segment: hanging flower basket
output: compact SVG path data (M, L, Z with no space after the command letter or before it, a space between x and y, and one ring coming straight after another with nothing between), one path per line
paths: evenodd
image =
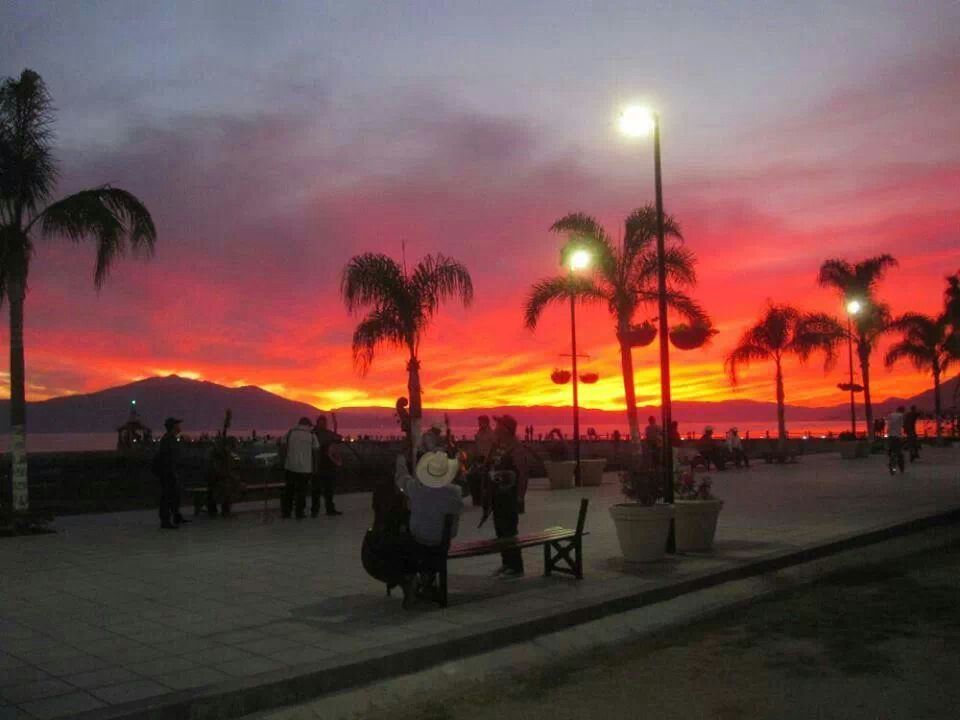
M652 322L648 321L637 325L631 325L628 330L618 334L618 339L622 343L630 347L644 347L650 345L656 337L657 333L656 325L655 327Z
M584 373L579 376L580 381L586 384L593 384L597 382L599 378L598 373L594 372L587 372L589 373Z
M554 383L560 385L568 383L571 379L572 373L566 370L556 369L551 373L551 378Z
M707 344L710 340L717 332L712 326L706 323L690 326L683 324L678 325L671 329L669 336L671 341L674 346L681 350L693 350L702 347Z

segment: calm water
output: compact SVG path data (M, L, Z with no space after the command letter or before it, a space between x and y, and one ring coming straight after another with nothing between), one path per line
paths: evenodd
M116 432L102 433L49 433L28 435L27 452L110 450L116 449ZM717 435L722 435L730 427L737 427L742 437L749 433L751 438L763 437L768 430L774 437L776 433L775 423L765 422L744 422L732 420L709 422ZM831 432L835 434L849 429L849 424L832 420L798 422L787 425L791 436L799 437L806 434L817 436ZM373 438L385 438L382 427L342 429L343 434L355 437L367 435ZM600 438L608 436L618 429L622 435L627 436L627 425L623 424L597 424L593 426ZM680 423L680 432L685 436L692 431L697 437L701 434L706 424ZM453 425L452 431L458 438L473 437L476 427ZM5 452L9 451L10 435L0 435L0 451ZM260 438L268 434L274 437L284 434L284 430L257 433ZM548 432L551 428L544 426L534 426L535 435ZM230 434L240 437L247 437L250 431L238 430ZM568 435L572 434L572 426L560 426L561 431ZM191 438L203 433L188 430L184 433ZM585 434L590 426L582 423L581 432ZM862 432L864 428L862 419L858 424L858 430ZM216 431L210 431L206 434L214 435Z

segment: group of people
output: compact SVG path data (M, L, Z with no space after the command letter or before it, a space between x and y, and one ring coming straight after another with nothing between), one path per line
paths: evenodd
M325 515L338 516L343 514L336 508L334 500L335 482L338 469L342 464L340 449L342 438L336 431L329 429L326 416L319 415L314 425L307 417L302 417L297 424L287 432L280 445L285 477L285 485L281 500L281 518L288 519L295 515L298 520L305 518L307 490L309 486L311 501L310 512L311 518L318 518L320 511L320 497L323 496Z
M325 515L336 516L343 514L336 507L334 499L336 475L343 461L339 449L343 439L334 429L329 429L326 416L320 415L314 424L305 416L281 439L280 450L285 479L281 502L281 516L286 519L295 516L300 520L306 516L306 496L309 488L311 500L310 517L319 517L322 496ZM151 462L151 470L158 479L160 487L159 516L162 529L178 529L190 520L185 519L180 510L182 486L181 475L181 433L182 419L170 417L164 421L165 432ZM231 517L233 504L242 496L244 489L237 470L239 460L237 439L228 435L230 413L228 410L223 430L218 435L206 459L207 511L210 516Z
M904 406L899 406L885 418L887 440L888 466L889 471L892 476L898 471L903 473L905 469L904 448L908 451L911 463L920 458L920 446L917 431L917 423L921 414L913 404L908 412Z
M709 471L711 464L721 471L731 461L737 468L749 466L749 459L746 453L737 427L731 427L724 437L722 443L718 443L712 426L707 425L695 446L697 453L695 461L704 464ZM658 465L662 460L663 432L655 417L651 415L644 429L643 440L645 456L652 465ZM687 445L680 434L678 421L672 419L670 427L670 445L673 450L676 466L677 450Z
M517 435L517 422L511 415L493 417L493 427L488 416L480 416L473 455L465 458L452 442L442 445L439 423L432 426L419 442L416 452L404 453L396 458L393 482L376 488L373 499L375 521L364 542L364 564L370 574L386 583L388 587L401 585L404 597L404 607L410 607L418 597L429 597L438 592L436 585L437 563L443 551L445 517L454 516L448 540L456 536L459 524L458 519L464 508L464 495L468 494L483 508L479 527L492 516L497 538L517 536L529 476L526 453ZM520 549L504 550L496 575L507 578L520 577L525 573Z

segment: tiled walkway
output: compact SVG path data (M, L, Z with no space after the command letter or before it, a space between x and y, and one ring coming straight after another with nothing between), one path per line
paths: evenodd
M153 512L58 518L58 534L0 540L0 717L54 718L150 698L160 702L190 688L216 689L244 677L248 682L351 657L368 650L481 627L538 612L554 612L617 592L653 587L714 568L722 568L877 527L960 507L960 449L927 450L922 461L902 476L889 477L882 457L843 462L837 455L806 456L797 465L757 467L714 474L716 494L725 500L716 550L712 555L681 556L644 568L624 567L607 509L621 498L614 474L599 488L550 492L543 481L533 482L521 531L574 522L580 496L590 497L584 581L541 577L542 553L537 549L525 553L528 576L522 580L504 581L490 577L498 558L467 559L451 564L451 604L445 611L424 606L408 613L361 569L359 545L371 517L369 494L341 497L342 517L286 522L250 511L230 521L201 518L178 532L161 532ZM476 529L479 510L471 507L461 525L461 538L490 536L493 528Z

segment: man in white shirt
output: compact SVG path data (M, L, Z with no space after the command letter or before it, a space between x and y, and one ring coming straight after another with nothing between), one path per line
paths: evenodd
M888 467L891 475L895 474L897 466L902 474L905 469L905 463L903 452L904 407L900 405L896 410L888 415L886 420L887 430L888 462Z
M296 503L296 518L301 519L305 518L306 502L306 492L312 475L314 452L319 449L319 442L314 432L309 418L302 417L296 426L290 429L284 438L285 452L284 466L286 483L282 497L282 518L289 519Z

